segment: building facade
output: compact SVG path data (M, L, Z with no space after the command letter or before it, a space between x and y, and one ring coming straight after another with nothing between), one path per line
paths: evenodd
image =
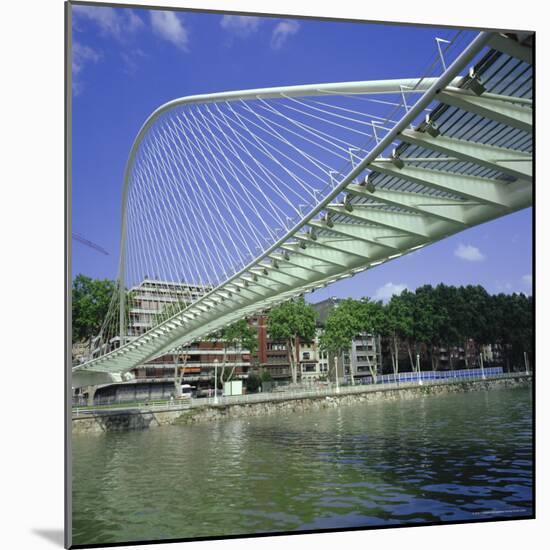
M224 342L212 341L200 341L178 349L152 360L132 371L137 379L160 380L173 379L176 367L183 373L182 382L189 383L197 387L212 385L216 367L221 373L225 368L226 374L235 367L236 377L246 377L250 366L250 351L230 348L224 349ZM194 302L211 290L211 288L185 283L173 283L148 278L129 290L130 297L128 311L128 339L134 339L153 327L157 322L170 312L169 308Z
M377 373L381 373L382 367L382 355L381 336L367 333L363 333L352 340L349 356L349 364L350 376L354 377L356 381L366 381L371 375L371 369Z

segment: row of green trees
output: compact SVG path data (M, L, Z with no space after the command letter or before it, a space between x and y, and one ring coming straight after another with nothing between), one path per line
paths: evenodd
M407 290L398 295L394 295L387 304L365 298L359 300L345 299L328 314L320 339L320 347L334 357L350 349L353 338L363 333L379 335L389 343L389 361L393 372L398 374L400 349L406 348L408 357L407 370L417 370L415 356L426 351L433 370L440 368L438 349L462 347L472 339L479 353L482 345L490 344L499 346L507 370L516 365L523 365L523 352L532 353L533 328L533 308L532 297L521 294L489 294L483 287L471 285L458 287L441 284L436 286L424 285L412 292ZM293 379L296 383L297 373L295 343L297 338L307 342L313 340L316 326L315 310L302 299L286 303L270 311L268 327L271 338L286 340ZM371 374L375 380L378 373L376 364L368 364ZM450 368L454 368L452 354L449 354Z
M497 345L501 349L507 367L523 362L523 352L532 353L533 327L533 308L532 297L521 294L504 294L490 295L481 285L453 286L441 284L436 286L426 285L417 288L415 292L405 291L393 297L386 306L381 306L382 312L376 332L391 339L396 350L400 342L405 342L413 367L412 355L421 351L421 346L428 350L433 369L439 368L438 355L434 354L434 348L451 348L464 346L469 339L473 340L479 353L481 346L486 344Z

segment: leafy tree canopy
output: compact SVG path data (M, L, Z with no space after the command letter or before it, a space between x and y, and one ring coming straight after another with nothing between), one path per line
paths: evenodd
M330 352L337 354L344 350L349 349L352 339L362 332L371 332L380 330L383 324L382 309L382 305L376 302L372 302L367 299L360 301L352 299L346 299L339 303L337 307L333 308L328 315L325 325L325 329L320 339L320 344L322 348Z
M415 294L405 289L400 295L393 295L390 301L384 309L385 313L384 318L384 330L380 332L392 336L397 336L404 339L408 339L413 337L415 325L414 318L414 314Z
M246 380L246 388L249 393L257 392L261 384L261 378L257 374L251 373Z
M225 348L233 348L238 346L248 350L252 353L256 351L258 343L257 342L257 331L249 325L247 321L243 319L225 327L218 333L218 338L224 342Z
M73 281L72 292L72 338L73 342L86 340L98 334L99 331L108 311L109 305L117 286L115 282L107 279L101 280L93 279L84 275L78 274Z
M262 382L270 382L274 379L269 371L264 369L260 374L260 378Z
M315 335L316 323L316 313L312 306L306 303L303 298L301 299L287 302L273 308L269 313L268 326L268 331L272 339L289 341L298 338L305 341L312 341Z

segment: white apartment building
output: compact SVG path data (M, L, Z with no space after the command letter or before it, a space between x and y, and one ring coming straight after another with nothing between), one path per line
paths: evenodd
M159 315L168 307L180 304L189 304L196 301L211 290L211 288L187 283L177 283L146 278L140 283L129 290L130 297L128 309L128 339L136 338L153 327L156 323ZM225 353L221 342L195 342L180 351L180 364L182 352L187 356L185 371L185 381L192 382L210 379L216 367L222 368ZM160 378L173 375L175 365L173 353L168 353L135 369L135 373L138 378ZM249 350L243 350L227 349L228 368L235 366L241 370L247 370L250 365Z
M191 304L210 291L212 287L204 287L187 283L177 283L150 279L146 278L139 284L129 289L128 327L128 337L134 337L139 336L154 326L159 315L165 308L178 304Z

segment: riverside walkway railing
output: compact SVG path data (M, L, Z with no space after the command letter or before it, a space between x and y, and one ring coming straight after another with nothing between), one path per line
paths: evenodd
M458 371L448 372L446 377L441 376L435 377L433 372L409 373L401 373L396 376L392 374L378 377L377 383L349 385L341 385L337 389L335 383L325 387L314 387L310 389L288 390L282 391L248 394L233 396L211 397L191 400L191 407L218 406L298 399L314 397L333 396L418 387L420 385L426 386L441 385L462 381L474 381L491 380L507 378L512 379L526 377L529 373L504 373L500 367L491 369L465 369Z
M231 396L223 396L203 398L191 398L183 400L146 400L138 402L101 405L73 407L73 417L77 417L92 414L103 414L124 413L130 410L144 412L171 411L200 408L302 399L316 397L332 397L380 391L386 391L427 386L447 385L451 383L490 380L523 378L532 375L528 372L505 373L500 366L482 369L465 369L453 371L424 371L382 375L377 378L377 383L367 383L351 385L341 385L337 388L333 383L326 386L317 386L305 389L288 389L271 392L264 392Z
M423 381L440 380L454 380L478 378L497 376L503 375L503 371L502 367L491 367L487 368L465 369L449 371L436 371L404 372L396 374L388 374L377 377L377 383L405 382L423 380Z

